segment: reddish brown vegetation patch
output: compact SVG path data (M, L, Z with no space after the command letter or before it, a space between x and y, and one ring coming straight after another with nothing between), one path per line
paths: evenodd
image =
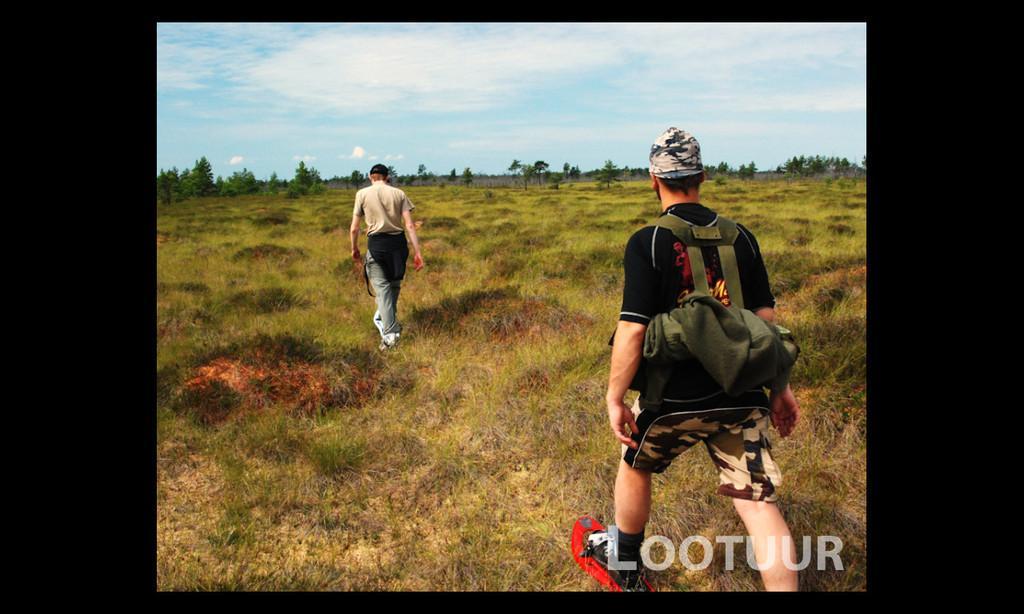
M208 424L220 422L235 413L272 406L301 415L312 415L327 408L362 403L378 393L382 384L382 367L367 353L329 361L317 350L291 338L279 339L261 339L248 346L231 348L198 363L182 386L180 400L183 407L195 413L201 421Z
M205 422L215 422L225 418L235 405L257 408L272 404L283 404L308 415L327 403L331 390L327 377L322 366L305 363L266 362L249 364L236 359L221 357L197 369L194 377L184 384L185 395L198 403L192 405ZM225 389L232 391L235 402L223 402Z

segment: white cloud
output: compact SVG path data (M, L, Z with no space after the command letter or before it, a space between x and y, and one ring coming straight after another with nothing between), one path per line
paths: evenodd
M695 132L710 155L716 138L739 143L769 136L774 138L805 134L810 143L835 112L853 120L866 108L866 25L862 23L405 23L293 24L157 24L158 133L162 142L220 142L237 151L265 150L338 152L338 143L368 142L376 148L417 148L413 158L441 154L486 157L497 149L513 157L562 155L561 151L632 151L638 142L644 158L651 139L672 124ZM404 160L404 154L373 155L359 145L338 160ZM390 119L371 126L364 119L380 111ZM293 159L311 161L317 158L307 154ZM470 113L499 108L498 114Z
M366 153L365 149L359 146L355 146L353 150L351 155L347 156L338 156L339 158L346 159L360 159L365 157Z
M293 156L293 160L299 161L310 162L316 160L316 156L311 155L307 154L301 156L297 155Z
M650 104L664 98L666 85L699 84L705 93L732 85L741 92L761 83L778 93L778 77L812 70L818 76L842 80L864 75L867 25L860 23L511 23L418 24L159 24L157 41L158 89L196 89L215 85L231 89L235 98L259 105L266 113L360 113L414 109L429 112L473 111L513 104L533 92L542 92L574 80L609 82L614 91L603 93L598 101L620 108L622 102ZM845 109L850 105L811 101L810 108ZM808 100L779 100L783 107L807 108Z
M866 89L861 86L848 86L806 92L764 93L745 92L732 94L707 96L703 98L715 103L717 109L746 112L771 111L780 112L786 111L809 112L842 112L867 110Z
M245 160L243 156L234 156L229 160L229 165L236 165L241 163Z
M157 45L157 91L178 89L187 90L195 90L205 87L203 81L215 76L217 72L217 67L215 62L216 52L206 47L185 45L158 40Z
M258 61L265 53L284 49L292 45L294 40L303 33L289 24L187 23L159 23L157 27L157 91L180 90L196 90L233 81L237 78L237 69Z
M544 27L492 28L466 33L466 27L442 26L407 28L403 31L368 33L355 30L350 33L326 32L299 40L292 48L272 54L244 68L239 75L252 95L264 92L311 110L355 113L403 108L411 104L421 111L467 111L492 107L521 91L526 86L557 82L563 76L574 71L599 68L616 61L617 48L591 37L551 36Z

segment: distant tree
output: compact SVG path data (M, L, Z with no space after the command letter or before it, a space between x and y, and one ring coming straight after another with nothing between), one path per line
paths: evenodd
M417 178L421 184L426 183L432 183L436 180L436 176L433 172L428 172L424 164L418 165Z
M296 169L294 178L289 184L287 194L287 198L296 198L303 195L321 193L325 188L319 173L314 167L306 167L304 161L300 161Z
M456 168L453 168L450 173L448 177L449 181L454 183L457 179L457 177Z
M358 170L354 170L351 174L349 180L353 187L358 187L366 181L366 177Z
M537 170L535 166L531 165L523 165L521 168L521 175L523 179L524 189L527 189L528 184L533 177L537 174Z
M802 156L798 157L794 156L786 161L783 167L787 176L800 176L805 174L805 158Z
M176 200L184 200L195 196L194 183L191 174L191 170L187 168L183 169L179 177L176 194Z
M862 159L861 167L866 171L867 169L866 154L865 154Z
M164 205L168 205L174 200L178 187L179 178L176 167L167 171L161 170L157 178L157 193L159 201Z
M571 172L571 168L570 164L567 162L563 164L563 177L569 177Z
M197 161L188 176L189 187L187 188L191 196L209 196L217 193L217 188L214 179L211 165L204 155Z
M462 182L467 186L472 184L474 176L470 168L466 167L462 174ZM454 168L453 171L454 174Z
M223 195L234 196L240 194L253 194L259 192L259 185L253 173L244 168L242 171L237 171L222 184L219 191Z
M547 179L550 188L555 189L559 189L560 183L564 180L565 174L561 172L553 172L548 174Z
M534 164L534 174L539 177L546 178L549 166L547 162L541 161L536 161Z
M816 175L823 173L827 168L825 159L819 155L817 155L810 159L808 170L809 174Z
M618 177L620 173L620 169L617 168L611 160L607 160L605 164L602 168L597 170L594 174L596 178L599 182L604 183L606 187L610 187L613 181L619 181Z
M307 189L313 182L312 174L310 171L305 165L304 161L300 161L295 173L294 178L292 183L300 190Z

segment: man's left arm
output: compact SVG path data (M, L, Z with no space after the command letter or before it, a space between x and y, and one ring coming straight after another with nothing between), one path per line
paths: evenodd
M424 263L415 226L410 209L404 209L402 213L404 224L414 248L414 267L416 271L422 270Z

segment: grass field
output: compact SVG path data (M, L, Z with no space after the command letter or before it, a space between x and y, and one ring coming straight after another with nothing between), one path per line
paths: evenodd
M646 181L600 190L588 183L555 189L408 187L427 268L407 273L398 306L404 330L400 347L382 355L371 319L375 306L348 255L348 234L354 189L289 201L283 195L194 200L158 207L158 396L158 589L168 590L599 590L596 583L574 565L568 547L574 518L586 513L613 523L612 489L620 448L609 430L604 401L612 334L621 302L623 249L630 234L656 217L660 207ZM759 239L777 300L777 321L794 331L803 351L791 379L803 413L794 435L784 440L773 432L773 453L784 474L779 503L795 536L833 535L842 538L844 571L808 569L800 574L801 590L865 590L866 504L865 181L707 182L702 202L749 227ZM705 451L694 448L654 479L654 508L648 531L679 543L689 535L743 535L729 499L715 494L717 475ZM723 545L717 545L711 568L690 572L678 562L652 578L658 590L761 590L759 576L743 564L725 572Z

